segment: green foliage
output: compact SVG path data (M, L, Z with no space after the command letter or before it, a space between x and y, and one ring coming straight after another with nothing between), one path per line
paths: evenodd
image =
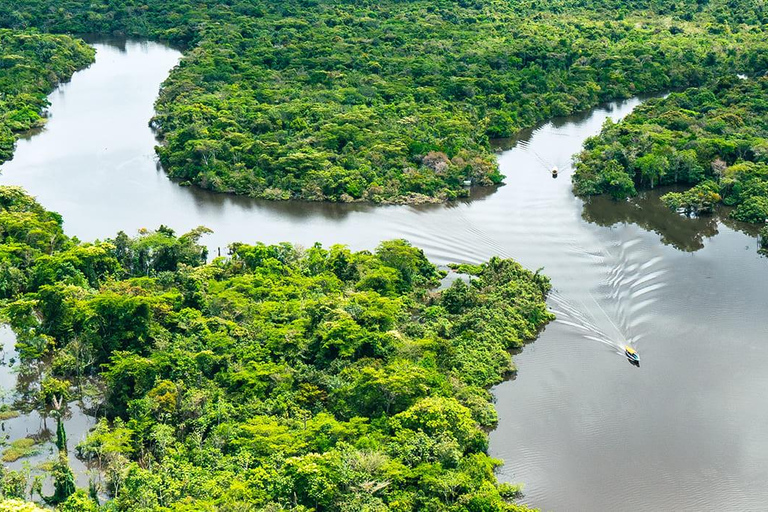
M760 248L760 252L764 254L768 253L768 225L760 230L759 237Z
M21 458L29 456L38 453L38 447L36 442L34 439L25 437L17 439L11 442L10 446L4 450L1 458L3 462L13 462Z
M100 509L97 503L89 497L87 493L81 489L79 489L72 494L62 503L57 508L57 512L98 512Z
M687 214L693 214L712 213L715 207L722 199L719 193L720 187L714 181L706 181L682 193L673 192L665 194L661 199L668 208L675 210L682 210Z
M0 422L15 418L20 415L19 411L12 409L6 404L0 407Z
M585 195L608 193L619 199L634 195L636 186L653 187L657 185L680 184L694 185L690 190L665 194L662 199L670 208L690 214L711 213L718 203L736 207L731 214L734 219L749 222L764 222L768 216L768 77L741 80L735 77L725 77L706 87L694 88L645 103L619 123L606 122L600 134L587 140L584 149L577 159L576 171L573 176L575 193Z
M88 65L93 61L94 51L81 41L65 36L56 36L31 32L22 32L0 29L0 163L11 158L17 136L21 132L42 126L44 122L43 112L48 105L47 96L58 83L68 80L75 71Z
M27 487L28 483L27 476L24 472L8 470L4 465L0 469L0 498L5 499L22 499L26 497L27 493ZM4 503L7 504L7 501L0 503Z
M235 0L202 4L188 0L105 0L97 3L74 0L18 0L0 4L0 25L15 28L34 26L49 31L130 35L168 40L186 47L185 57L163 86L153 122L164 142L157 150L163 165L173 178L211 189L272 199L395 202L440 201L467 195L464 180L487 187L502 181L488 139L507 136L543 120L582 111L610 99L701 84L718 75L736 72L759 73L766 69L765 9L756 2L697 1L577 2L390 0L375 2ZM664 167L663 155L644 166L647 181L656 184Z
M635 184L632 179L625 171L621 164L617 161L612 159L607 161L604 166L599 172L589 177L584 177L584 173L580 171L583 168L578 166L576 174L580 175L579 181L575 183L574 190L578 193L584 195L593 195L605 193L610 195L617 200L637 195ZM610 119L606 122L606 126L610 126Z
M52 505L57 505L65 502L75 493L76 489L74 476L68 462L67 456L64 451L60 451L59 456L53 466L52 474L54 481L54 494L49 497L45 497L46 502Z
M61 217L55 213L46 211L18 187L2 186L0 190L0 299L13 297L28 291L48 287L49 292L58 294L60 301L64 301L68 284L77 287L97 286L99 282L117 271L118 263L114 254L114 247L108 244L89 244L75 245L63 234ZM61 308L65 304L60 304L56 307Z
M66 432L64 427L64 423L59 414L57 418L56 444L59 451L67 451L67 443Z
M19 499L8 499L0 501L0 512L45 512L45 509L39 507L33 503L23 501Z
M768 197L764 196L750 196L734 210L731 217L744 222L761 223L768 220Z
M61 261L88 248L99 247L88 268L104 270L82 273L83 264L72 264L85 278L35 285L9 298L1 312L16 331L23 362L46 369L37 393L41 407L54 407L71 397L84 375L96 380L105 391L99 409L104 415L76 451L102 468L112 497L108 510L245 510L266 508L304 510L525 510L508 502L515 494L497 483L493 469L500 463L487 455L487 430L497 419L487 389L513 370L509 350L531 340L552 317L544 301L550 281L510 260L495 258L483 264L462 267L474 274L469 285L459 278L446 290L436 291L443 274L419 250L403 240L384 241L373 251L352 252L344 246L301 248L290 245L232 244L229 256L207 263L198 241L201 230L179 237L163 228L131 238L123 234L105 244L87 245L63 238L55 249L44 252L23 246L31 258L24 268ZM53 468L55 493L49 500L66 510L93 509L97 505L75 489L64 450ZM26 195L18 194L4 203L6 224L32 213L45 214ZM15 191L0 187L0 198ZM58 445L66 446L62 429Z
M140 238L132 239L121 231L111 242L115 246L114 251L117 260L128 274L134 276L148 275L159 272L177 270L180 265L186 265L195 266L205 262L207 258L207 249L199 244L199 240L206 234L211 233L209 229L201 226L177 238L173 230L165 226L161 226L155 232L142 230Z
M110 424L106 419L102 418L88 435L88 438L77 446L78 453L82 458L97 460L100 466L104 466L108 462L122 457L130 456L133 452L133 446L131 442L132 431L124 426L123 422L119 419Z

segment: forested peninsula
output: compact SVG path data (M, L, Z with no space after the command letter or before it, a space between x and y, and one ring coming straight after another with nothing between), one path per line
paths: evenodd
M67 36L42 34L33 32L23 32L0 29L0 164L12 157L15 143L20 133L42 126L44 122L44 112L48 105L47 97L56 85L69 79L74 72L90 64L94 58L94 50L81 41Z
M607 193L619 199L635 195L638 187L678 184L690 187L687 191L666 193L661 199L672 209L695 215L711 213L717 204L735 207L729 214L733 219L745 222L762 223L768 220L768 77L751 78L728 75L711 85L671 94L666 98L647 101L619 123L607 122L598 136L588 139L584 151L577 157L577 168L573 178L575 192L585 195Z
M533 339L552 317L543 301L550 287L547 277L526 270L512 260L495 258L479 266L462 265L465 276L439 292L436 287L444 275L416 248L401 240L382 242L375 251L353 252L343 246L300 248L292 245L232 244L229 255L207 262L206 251L199 243L204 227L178 237L167 227L130 237L123 233L103 242L83 243L65 236L60 216L47 211L17 187L0 187L0 291L2 319L15 329L21 376L17 406L60 418L69 404L88 394L99 423L76 453L103 469L105 489L114 497L104 510L135 511L164 510L526 510L512 503L519 489L496 481L494 469L500 462L487 456L487 430L495 425L496 415L488 388L513 371L509 351ZM84 490L75 491L64 451L54 463L55 494L45 499L63 510L100 510ZM0 476L0 489L6 498L25 498L28 486L20 473L4 470Z
M68 0L17 0L0 5L0 25L17 29L33 27L52 32L118 34L163 39L185 47L185 56L164 85L153 122L163 142L157 149L162 165L174 179L215 190L273 199L393 202L441 201L469 194L465 184L492 185L502 182L488 139L505 137L545 119L581 111L607 100L702 84L720 75L765 70L768 51L763 4L755 2L696 1L580 2L457 2L426 0L369 2L236 0L204 6L186 0L110 0L95 4Z

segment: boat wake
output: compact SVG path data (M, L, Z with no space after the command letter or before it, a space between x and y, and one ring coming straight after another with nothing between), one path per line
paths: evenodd
M557 317L557 322L574 328L581 332L583 338L590 340L599 342L607 346L614 348L618 351L623 351L623 346L629 341L613 322L604 310L594 298L590 295L594 302L603 313L606 320L609 322L616 332L609 334L598 326L599 320L589 312L589 310L583 302L580 307L574 305L564 297L558 291L554 291L550 294L549 298L554 307L550 308Z
M648 255L645 251L629 250L643 241L640 237L616 243L596 252L579 251L583 257L589 260L592 266L609 269L603 280L594 290L580 291L581 298L576 294L565 294L555 289L550 295L550 308L557 316L557 321L574 329L585 339L598 342L611 348L618 354L625 355L625 347L636 350L641 343L646 330L644 326L651 318L652 314L650 310L659 299L658 294L666 285L667 269L661 266L662 257L658 255Z

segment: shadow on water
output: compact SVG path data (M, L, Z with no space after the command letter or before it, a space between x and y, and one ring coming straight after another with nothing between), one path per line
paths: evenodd
M90 45L107 45L123 54L128 53L127 45L130 41L129 39L119 36L106 36L101 34L87 33L78 34L78 37Z
M687 217L670 210L661 202L660 197L671 189L655 189L657 190L641 192L638 196L624 201L616 201L607 196L595 196L585 198L582 216L584 220L601 226L608 227L618 224L634 224L660 235L662 243L686 252L694 252L703 248L705 239L718 235L718 226L717 217L713 215L696 217Z
M119 35L114 35L110 36L97 33L81 33L75 35L90 45L106 45L118 51L122 54L127 54L130 50L129 46L138 44L146 46L156 44L156 43ZM183 45L175 44L169 41L159 41L164 46L180 52L185 51Z
M204 189L194 185L182 187L198 208L203 208L224 211L234 207L239 209L256 213L263 211L281 218L296 221L319 218L330 221L342 220L351 215L359 213L372 214L386 208L409 208L416 211L425 212L454 208L485 200L489 198L505 184L485 187L470 187L469 196L446 203L427 203L407 205L387 204L382 205L366 202L344 203L337 203L325 201L317 202L301 200L277 201L241 196ZM164 173L163 169L157 164L158 173Z
M694 252L704 248L705 241L719 234L718 226L722 224L753 237L757 236L761 226L737 221L730 218L732 208L719 207L713 215L688 216L672 211L664 205L660 198L667 192L685 190L680 187L663 187L652 190L643 191L635 197L622 201L617 201L607 196L593 196L584 198L582 218L587 221L603 227L609 227L619 224L634 224L648 231L659 234L662 242L684 252Z

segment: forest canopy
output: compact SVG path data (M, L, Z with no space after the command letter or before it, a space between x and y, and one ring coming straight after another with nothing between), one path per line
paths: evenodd
M81 243L62 234L60 216L47 211L17 187L0 187L0 312L16 333L19 364L41 372L19 394L42 412L76 400L84 382L95 378L103 391L96 396L98 425L78 448L79 456L102 467L111 497L106 510L310 510L525 510L512 502L519 489L496 481L494 469L500 462L487 456L487 430L497 423L488 388L514 370L509 351L533 339L553 317L543 301L550 287L547 277L526 270L512 260L495 258L464 270L470 273L439 292L436 287L444 275L416 248L402 240L384 241L373 251L352 252L344 246L302 248L292 245L232 244L229 256L207 261L206 250L199 243L204 227L179 236L167 227L95 243ZM62 510L98 510L84 490L60 492ZM8 470L0 475L0 489L16 489L10 498L23 498L26 487Z
M22 32L0 29L0 164L12 157L15 144L19 133L41 126L44 122L43 114L48 105L47 95L61 82L69 79L75 71L90 64L94 58L94 50L81 41L66 36L42 34L33 32Z
M98 503L98 488L76 490L65 448L49 464L56 492L44 500L64 511L363 510L520 511L518 487L498 482L494 471L501 462L488 456L488 431L498 421L488 389L515 370L509 352L534 339L553 317L545 305L550 280L506 258L460 267L466 273L441 290L442 272L406 240L384 241L374 250L353 252L346 246L234 243L226 256L210 260L202 241L204 226L180 235L168 227L86 243L64 235L61 218L15 187L0 187L0 319L14 329L20 375L17 395L24 409L59 417L86 392L98 422L75 454L100 469L109 502ZM163 85L151 124L162 140L156 150L163 167L176 180L214 190L270 199L394 202L442 201L468 195L467 183L491 187L503 181L489 142L554 116L568 115L607 101L653 92L682 91L649 103L587 143L574 178L577 193L626 197L641 187L678 182L694 188L665 196L670 207L698 213L721 201L735 206L734 217L760 222L768 215L765 131L766 12L764 2L713 0L532 0L361 0L232 0L205 3L188 0L8 0L0 5L0 160L10 158L17 133L40 125L50 89L93 60L93 50L63 34L110 34L167 41L184 49L184 57ZM0 500L28 499L35 486L21 471L0 471ZM66 435L57 421L57 447Z
M736 220L758 223L768 220L768 77L745 79L733 75L720 79L710 86L694 88L645 103L619 123L607 122L599 135L586 141L584 150L577 158L576 172L573 177L575 193L586 195L607 193L619 199L636 194L637 188L671 184L688 185L687 191L666 193L661 199L671 208L690 214L709 213L719 203L735 207L729 215Z
M488 139L505 137L545 119L584 110L601 102L643 93L699 85L721 74L763 72L768 58L764 5L757 2L618 2L426 1L342 2L326 0L276 2L235 0L205 5L183 0L109 0L97 3L62 0L17 0L0 5L0 26L73 33L109 33L165 39L186 47L185 57L164 84L153 123L164 143L157 150L162 164L173 178L211 189L273 199L396 202L439 201L469 194L464 184L493 185L502 181Z

